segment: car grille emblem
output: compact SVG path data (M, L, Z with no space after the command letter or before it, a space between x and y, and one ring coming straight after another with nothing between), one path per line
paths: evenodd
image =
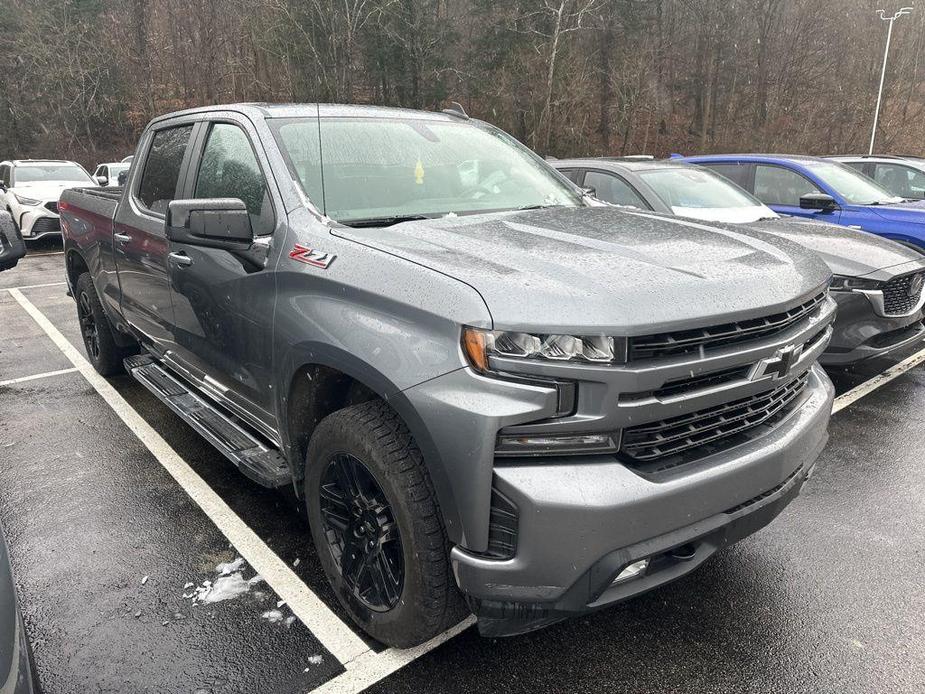
M802 355L803 350L802 346L789 345L779 350L773 357L764 359L758 362L749 377L753 381L769 378L779 380L788 376Z

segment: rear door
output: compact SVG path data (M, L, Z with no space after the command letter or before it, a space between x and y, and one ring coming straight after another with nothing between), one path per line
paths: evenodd
M275 286L274 276L267 263L275 229L284 209L274 186L269 186L269 167L250 121L237 114L229 114L220 119L201 124L184 194L185 198L238 198L246 204L255 236L255 252L240 254L228 250L170 241L168 269L174 318L175 361L217 399L271 437L275 435L276 426L269 386L272 382L271 344Z
M171 346L173 316L167 276L167 241L165 231L165 215L168 203L175 198L185 179L183 173L188 165L194 123L168 123L146 134L143 146L144 155L130 183L130 190L118 207L113 226L113 248L121 291L121 313L156 352L164 353Z

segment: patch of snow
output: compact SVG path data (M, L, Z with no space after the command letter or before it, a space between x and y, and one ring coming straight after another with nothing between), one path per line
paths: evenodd
M236 598L250 590L250 583L244 579L241 573L234 573L229 575L223 575L216 579L214 584L207 580L202 585L195 588L192 597L194 602L213 603Z
M286 603L286 601L285 600L281 600L277 602L277 608L279 608L283 607Z
M293 566L296 567L300 564L300 558L296 558L293 563Z
M317 666L323 663L323 655L313 655L308 658L308 663L312 666ZM303 672L309 672L310 668L305 668Z
M259 574L257 574L250 579L249 578L249 582L252 586L259 583L264 582L264 578Z
M290 616L285 619L285 624L287 628L293 626L291 625L295 622L296 618L295 616Z
M230 562L221 563L217 565L215 571L221 575L225 576L241 570L244 566L245 560L241 557L237 557L236 559Z
M269 610L262 613L261 617L268 620L272 623L277 623L283 620L283 616L281 611L275 609L273 610Z
M141 585L145 585L148 581L149 579L149 575L148 577L147 575L143 577L141 581Z

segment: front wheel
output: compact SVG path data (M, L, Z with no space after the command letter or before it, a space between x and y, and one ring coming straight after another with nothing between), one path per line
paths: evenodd
M89 273L82 273L76 283L76 298L79 323L87 356L97 372L104 376L113 376L123 371L123 359L126 353L115 342L110 324L101 304Z
M307 455L305 489L312 536L325 573L338 598L359 626L380 642L402 648L420 644L452 626L462 615L461 599L450 570L447 541L438 505L421 453L398 416L383 401L374 401L342 409L328 416L314 430Z

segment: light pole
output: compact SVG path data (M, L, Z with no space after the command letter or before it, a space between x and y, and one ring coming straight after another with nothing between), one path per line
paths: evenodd
M874 145L880 110L888 55L894 21L903 16L911 13L913 7L903 7L891 16L887 16L882 9L877 10L880 19L889 23L886 45L884 54L883 63L877 100L869 150L869 155L873 154Z

